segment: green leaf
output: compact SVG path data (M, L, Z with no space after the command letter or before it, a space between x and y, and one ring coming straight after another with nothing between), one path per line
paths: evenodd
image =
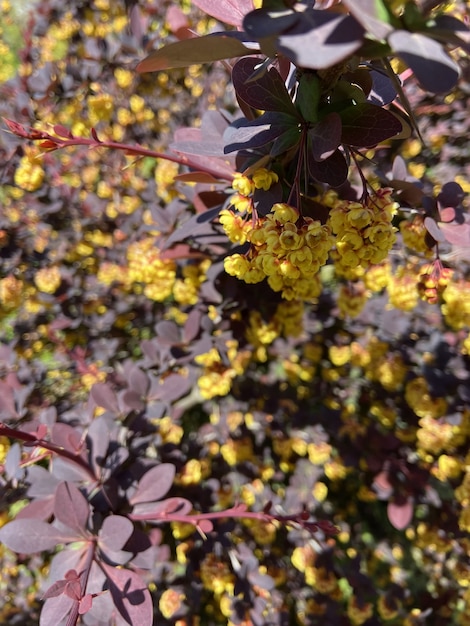
M225 34L216 33L200 37L175 42L153 52L140 62L136 68L137 72L142 73L177 68L247 55L255 53L260 50L245 46L240 37L241 33Z

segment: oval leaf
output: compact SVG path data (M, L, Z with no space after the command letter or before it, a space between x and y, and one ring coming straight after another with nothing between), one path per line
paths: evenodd
M34 519L17 519L7 524L0 529L0 541L11 550L18 553L31 554L54 548L59 544L70 540L69 536L62 533L56 528L47 523Z
M173 484L176 471L175 465L168 463L162 463L148 470L141 479L138 484L136 491L130 499L130 503L134 505L145 502L150 502L159 500L167 494Z
M241 33L225 34L211 34L201 37L188 39L172 43L150 54L137 65L136 70L140 73L150 72L182 67L252 54L257 52L244 45L241 40Z
M366 102L348 107L340 112L342 124L341 143L356 147L372 147L387 139L392 138L402 132L402 124L398 118L390 112L380 107Z
M103 562L100 565L105 572L109 583L109 588L115 606L127 624L133 624L141 626L152 626L153 622L153 605L150 594L142 578L137 574L126 569L119 569Z
M427 216L424 220L424 225L427 230L432 237L436 242L442 242L446 240L445 236L434 219Z
M387 506L387 512L390 523L398 530L404 530L409 524L413 516L414 508L412 500L410 498L406 503L402 504L398 504L394 502L389 502Z
M61 482L57 487L55 492L54 511L55 517L62 523L71 529L77 531L80 535L85 532L90 512L90 506L86 499L76 486L68 482Z
M407 31L399 30L394 32L388 37L388 41L396 55L402 59L413 71L417 79L423 88L433 93L448 92L455 86L460 74L459 67L445 51L439 43L427 36L417 33L411 33Z
M122 549L132 534L134 527L132 523L128 518L118 515L111 515L106 517L99 532L99 539L100 543L104 549L108 548L109 550L118 551Z
M103 408L113 413L119 413L119 407L117 397L115 393L108 384L104 383L95 383L91 389L90 394L92 398L98 406Z

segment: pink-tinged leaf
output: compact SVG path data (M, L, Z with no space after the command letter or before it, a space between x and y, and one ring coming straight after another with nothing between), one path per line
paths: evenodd
M65 482L61 482L58 486L55 493L54 514L57 519L66 526L80 534L85 533L89 515L90 515L90 507L87 500L73 483Z
M256 51L244 45L235 32L231 35L227 34L211 34L196 38L188 39L169 44L160 49L153 52L140 62L136 68L137 72L141 73L158 71L183 67L237 57L256 53Z
M143 397L146 397L148 393L150 385L150 381L146 373L137 367L133 367L130 372L129 377L129 388L138 393Z
M176 470L175 465L168 463L161 463L147 471L140 480L135 492L129 501L133 505L145 502L150 502L159 500L165 496L172 486L175 478Z
M196 172L198 171L181 174L179 174L174 177L174 180L186 183L197 183L216 184L221 182L213 176L204 172Z
M193 4L197 6L203 11L221 22L235 26L241 26L244 16L254 9L253 0L193 0Z
M398 504L394 502L389 502L387 506L387 512L390 523L398 530L404 530L409 524L413 516L414 510L413 500L409 499L405 504Z
M436 242L443 242L447 239L444 234L434 219L430 217L425 217L424 221L424 225L427 230Z
M67 584L67 580L59 580L50 586L43 595L41 599L48 599L46 598L56 597L60 595L64 592L66 584Z
M396 55L400 58L410 67L423 88L433 93L448 92L456 85L460 74L459 66L454 61L445 51L440 43L420 33L412 33L402 30L395 30L388 38L388 42Z
M342 129L341 140L343 144L358 147L372 147L385 140L398 135L402 132L403 126L400 120L394 115L388 111L378 106L366 102L348 107L340 112L342 124Z
M91 594L87 594L82 598L81 599L79 605L79 614L82 615L86 613L91 610L93 602L93 597Z
M115 551L121 550L132 534L134 527L132 523L128 518L118 515L109 515L104 521L99 533L99 541L103 548Z
M455 219L456 215L456 210L452 207L448 207L441 209L439 212L440 217L440 221L447 223L451 222Z
M61 125L57 124L58 125L54 125L53 129L55 134L58 136L62 138L69 139L73 137L71 131L67 128Z
M178 497L168 498L160 502L145 503L136 505L130 518L136 520L159 521L163 521L173 514L180 516L185 516L192 511L192 503L185 499Z
M109 582L109 588L116 608L120 614L127 623L142 626L152 626L153 622L153 605L150 594L142 578L135 573L125 569L119 569L111 566L103 562L102 567L105 572Z
M338 113L333 112L329 114L322 120L315 125L309 132L309 137L311 141L312 154L316 161L323 161L331 156L339 146L341 141L341 128L342 130L341 118Z
M64 620L71 610L74 604L73 600L64 594L62 594L56 597L48 598L42 607L39 622L39 626L43 626L60 625L65 624Z
M196 36L190 27L188 17L181 9L181 8L175 5L171 5L167 10L166 15L166 23L173 34L180 40L192 38Z
M276 111L286 113L294 117L299 116L290 96L284 82L277 70L273 67L257 75L256 72L256 67L260 65L260 58L246 57L239 60L234 66L232 72L232 81L237 94L244 102L252 107L265 111Z
M197 529L203 533L206 534L212 532L213 528L213 523L209 520L202 520L197 522Z
M454 245L461 247L470 247L470 223L454 224L439 223L440 229L443 233L446 241Z
M18 553L31 554L54 548L59 544L69 542L71 539L70 535L63 533L49 524L35 519L17 519L7 524L0 529L0 541L11 550Z
M103 408L113 413L119 414L119 406L117 397L115 393L108 384L104 383L95 383L91 389L90 394L92 398L98 406Z
M133 36L140 42L146 34L148 30L149 24L149 18L145 16L139 6L137 4L132 7L130 14L130 30Z

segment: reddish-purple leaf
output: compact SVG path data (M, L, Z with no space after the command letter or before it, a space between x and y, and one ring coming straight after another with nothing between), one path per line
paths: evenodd
M104 408L109 411L118 414L119 412L119 406L117 397L115 392L111 388L108 384L104 383L95 383L91 389L90 394L93 399L98 406Z
M162 463L147 471L139 481L136 491L129 500L132 505L159 500L165 496L173 485L176 472L175 465L168 463Z
M240 33L231 32L222 34L218 33L211 34L200 37L177 41L151 53L137 65L136 70L140 73L151 72L189 66L191 65L205 63L257 53L250 47L245 46Z
M102 562L101 565L107 576L109 583L109 588L116 608L122 617L130 624L141 626L152 626L153 622L153 605L150 594L142 578L137 574L126 569L119 569Z
M53 126L54 133L58 136L62 138L69 139L73 137L73 136L70 130L62 125L58 124L57 124Z
M424 225L427 230L436 242L442 242L446 240L445 236L434 219L430 217L425 217L424 221Z
M412 33L402 30L395 30L388 38L388 42L396 55L402 59L413 71L417 79L423 88L433 93L448 92L455 86L460 74L459 66L445 51L440 43L420 33Z
M138 393L143 397L147 396L150 385L150 381L146 373L137 367L133 367L130 372L129 377L129 388Z
M338 187L346 181L348 174L348 165L342 152L338 149L329 157L325 161L317 162L312 156L308 161L308 168L311 175L315 180L328 183L331 187Z
M404 530L409 524L413 516L414 510L414 506L412 501L410 498L405 504L398 504L394 502L389 502L387 506L387 512L390 523L398 530Z
M126 517L118 515L111 515L106 517L99 532L99 539L100 543L104 549L108 548L109 550L116 551L121 550L130 537L134 529L132 522Z
M193 507L191 502L186 499L178 497L168 498L160 502L145 503L136 505L130 517L135 520L162 521L166 520L171 514L186 515L191 512Z
M7 524L0 529L0 541L4 544L11 550L18 553L31 554L54 548L59 544L67 542L71 540L70 535L62 532L48 523L35 519L17 519Z
M86 528L90 511L89 503L86 499L74 484L67 482L61 482L58 486L55 493L54 514L59 521L71 529L76 531L81 535L85 533Z
M61 423L54 423L51 428L51 439L53 443L73 453L80 453L84 447L81 433L75 428L67 424Z
M246 14L253 10L253 0L193 0L192 3L199 7L204 12L222 22L235 26L240 26Z
M452 207L448 207L444 208L439 211L440 221L447 223L451 222L455 219L456 215L456 210Z
M212 521L206 519L197 522L197 529L203 533L206 534L210 533L213 529L213 525Z
M59 580L50 586L43 595L41 599L48 599L46 598L56 597L60 595L64 592L66 584L67 584L67 580Z
M93 602L93 597L91 594L87 594L80 599L79 608L79 614L82 615L86 613L91 610Z
M64 594L62 594L56 597L48 598L42 607L39 622L39 626L61 625L65 623L63 621L70 612L74 604L73 600Z
M284 82L277 70L273 67L256 75L256 67L260 65L260 58L246 57L237 61L232 71L232 81L237 94L243 101L252 107L265 111L275 111L282 112L294 117L299 116L290 96Z
M399 119L390 112L380 107L367 102L348 107L340 113L342 124L341 142L346 145L357 147L372 147L387 139L392 138L402 132L403 126Z
M311 141L311 147L313 156L316 161L323 161L331 156L339 146L341 141L341 131L342 127L340 114L332 112L314 126L309 132L309 137Z

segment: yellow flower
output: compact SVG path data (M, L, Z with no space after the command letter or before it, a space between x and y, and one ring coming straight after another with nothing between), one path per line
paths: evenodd
M44 268L40 270L35 274L34 281L38 290L45 293L52 294L58 289L61 283L61 276L60 271L58 267L54 266L49 268Z
M160 598L159 603L159 609L165 619L170 619L182 608L185 595L179 591L172 589L168 589L163 592Z

